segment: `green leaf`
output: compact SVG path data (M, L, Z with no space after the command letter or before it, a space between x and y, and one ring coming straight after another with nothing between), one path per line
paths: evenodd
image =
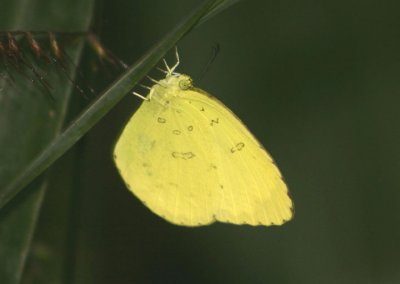
M29 49L24 48L20 50L26 64L31 65L51 84L50 89L44 88L30 66L21 66L21 72L4 67L0 81L0 149L0 192L4 193L10 180L20 179L21 173L39 152L43 151L59 132L63 123L72 87L70 83L65 76L59 76L54 72L56 65L49 63L45 69L37 65ZM22 274L46 188L46 181L44 177L27 186L27 191L7 205L0 213L0 278L2 283L19 283ZM0 30L4 31L21 30L25 31L36 30L74 30L85 31L89 27L93 2L92 0L79 1L49 0L35 0L33 1L3 1L0 13ZM77 62L83 45L83 41L71 44L67 51L73 61Z

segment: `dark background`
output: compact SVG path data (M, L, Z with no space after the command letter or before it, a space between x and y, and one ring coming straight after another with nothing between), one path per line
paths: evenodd
M129 95L93 129L64 161L79 160L81 164L71 170L76 177L71 183L78 196L73 204L72 233L76 255L72 257L75 268L70 271L76 283L399 283L400 221L399 153L400 37L399 3L387 1L275 1L249 0L240 2L194 30L178 44L182 62L177 71L193 76L197 86L209 92L229 106L246 124L275 158L289 186L296 208L294 219L281 227L255 227L220 224L196 228L188 228L171 225L149 211L126 189L113 164L112 151L117 138L127 120L141 103L137 97ZM95 27L104 44L128 63L133 63L202 1L135 1L113 0L100 5ZM53 185L48 194L48 207L68 189L55 185L63 178L68 179L69 173L60 162L53 170ZM57 235L60 218L43 210L41 218L49 236ZM220 53L203 77L202 72L208 63L216 42L220 47ZM154 70L152 77L162 76ZM173 62L173 52L167 56Z

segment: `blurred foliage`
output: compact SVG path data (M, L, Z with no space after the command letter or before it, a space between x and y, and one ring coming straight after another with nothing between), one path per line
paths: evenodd
M296 207L295 219L282 227L256 228L220 224L192 229L173 226L151 213L125 188L113 164L111 153L117 136L140 102L136 97L128 96L95 126L75 150L68 153L52 170L33 250L35 256L29 263L29 268L56 284L49 267L72 283L395 283L399 282L398 260L400 231L397 227L400 217L397 211L400 195L396 174L399 170L399 100L400 48L398 2L301 1L275 1L249 0L240 2L208 21L184 38L179 44L182 61L178 71L191 74L197 85L225 102L249 127L272 154L280 167L290 188ZM161 1L132 1L114 0L97 3L94 29L108 48L128 63L135 62L202 1ZM80 69L93 87L101 91L107 76L91 72L87 55ZM198 78L210 57L212 47L217 42L222 50L203 78ZM45 101L47 96L22 93L32 108L36 100ZM16 113L28 124L25 109ZM18 144L11 144L5 151L18 151ZM158 78L162 75L155 69L150 76ZM89 100L81 97L81 105L87 105ZM8 18L0 10L1 19ZM51 261L59 256L59 264ZM4 102L0 101L3 113Z
M64 121L66 109L71 91L71 84L66 77L57 72L56 63L48 61L41 65L36 61L34 52L28 48L26 41L19 42L21 35L15 35L19 47L14 50L10 47L12 40L3 33L1 40L3 45L8 51L1 51L0 103L0 146L3 150L0 154L0 195L8 194L4 189L9 181L17 178L29 162L57 135ZM37 221L47 186L46 180L42 177L31 184L23 195L19 196L0 211L0 278L2 283L20 283L25 267ZM0 31L31 30L40 30L46 27L51 27L56 30L67 27L65 15L70 14L67 20L71 23L69 27L75 30L86 30L90 22L92 1L57 1L34 0L36 1L3 1L0 16ZM64 47L69 56L71 61L77 63L82 46L82 40ZM67 71L73 76L74 66ZM62 9L55 11L53 4ZM80 14L85 13L85 18Z

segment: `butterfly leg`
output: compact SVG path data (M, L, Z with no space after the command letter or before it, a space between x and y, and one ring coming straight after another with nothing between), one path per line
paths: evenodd
M154 83L156 84L160 84L158 83L160 82L155 79L147 75L145 76Z
M169 72L159 67L157 67L157 71L158 70L167 75L168 73Z
M144 100L149 101L150 99L150 98L143 96L136 92L132 92L132 94Z
M168 64L165 58L163 58L163 61L165 66L167 70L167 76L172 74L172 71L168 65Z
M151 90L151 87L141 84L139 84L141 87L146 89Z
M177 46L175 46L175 50L176 60L177 60L175 64L170 70L171 74L175 72L173 71L178 67L180 63L180 59Z
M177 60L174 66L172 66L172 68L169 67L167 62L164 57L163 60L165 66L167 70L167 76L173 74L178 75L180 74L173 71L179 66L180 62L179 54L178 51L177 47L175 47L175 51L176 59ZM163 69L162 71L164 71Z

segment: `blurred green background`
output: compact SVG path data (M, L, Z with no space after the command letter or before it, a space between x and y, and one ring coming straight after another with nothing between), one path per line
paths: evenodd
M70 269L62 271L72 283L400 283L400 228L400 185L397 176L400 166L400 139L398 106L400 102L400 30L399 3L387 1L274 1L248 0L239 2L194 30L178 44L182 62L177 71L193 76L196 85L220 99L240 117L265 146L277 162L289 186L296 208L295 219L281 227L255 227L220 224L197 228L188 228L171 225L149 211L125 187L113 163L112 150L120 131L141 102L137 97L129 95L111 112L71 151L53 167L46 198L28 267L46 274L46 268L52 266L46 260L48 255L59 255L60 262L68 261ZM126 62L133 63L202 1L169 0L135 1L114 0L103 2L97 9L95 29L105 45ZM220 52L206 73L201 73L210 60L214 44L219 44ZM89 74L94 86L102 86L103 77ZM155 70L151 75L158 78L162 75ZM169 61L174 60L172 51L168 56Z

